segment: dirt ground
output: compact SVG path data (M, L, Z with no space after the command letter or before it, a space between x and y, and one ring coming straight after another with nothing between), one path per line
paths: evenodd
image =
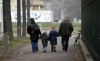
M13 45L8 47L8 56L6 57L9 57L16 51L27 44L23 43L14 43ZM0 61L1 61L5 58L4 57L3 55L5 55L5 53L4 46L0 46Z

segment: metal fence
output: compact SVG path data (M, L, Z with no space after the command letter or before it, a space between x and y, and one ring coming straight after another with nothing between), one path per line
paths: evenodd
M100 61L100 0L81 0L81 11L82 25L81 26L82 30L81 28L82 34L82 38L87 47L95 61Z

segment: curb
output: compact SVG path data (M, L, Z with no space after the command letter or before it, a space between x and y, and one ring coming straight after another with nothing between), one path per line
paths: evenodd
M79 47L81 51L83 58L84 61L94 61L86 47L82 40L83 39L79 39L78 41L79 45Z

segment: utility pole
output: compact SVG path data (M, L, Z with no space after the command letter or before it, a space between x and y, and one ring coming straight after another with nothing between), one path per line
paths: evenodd
M20 0L17 0L17 37L20 38L21 36L21 9Z
M27 0L27 25L30 24L30 20L29 22L30 16L30 0Z
M3 4L3 33L6 33L7 31L6 20L7 22L7 15L6 17L7 12L6 1L7 0L2 0Z

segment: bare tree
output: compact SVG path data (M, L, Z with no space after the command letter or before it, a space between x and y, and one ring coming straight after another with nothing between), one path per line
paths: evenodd
M6 20L7 24L7 30L9 38L9 40L13 40L13 33L12 26L11 15L11 11L10 0L6 0L7 8L7 15L6 13L7 17L7 22Z
M46 9L52 8L53 14L54 12L55 17L59 17L57 13L60 13L60 10L62 10L64 11L64 16L69 16L73 18L79 18L80 19L79 15L80 16L81 0L52 0L54 1L50 0L43 0L45 4L44 7ZM47 4L47 3L49 3L49 8ZM59 12L56 11L58 11L59 9Z
M26 6L25 2L26 4L25 0L22 0L22 4L23 16L23 22L22 33L22 37L26 37Z

